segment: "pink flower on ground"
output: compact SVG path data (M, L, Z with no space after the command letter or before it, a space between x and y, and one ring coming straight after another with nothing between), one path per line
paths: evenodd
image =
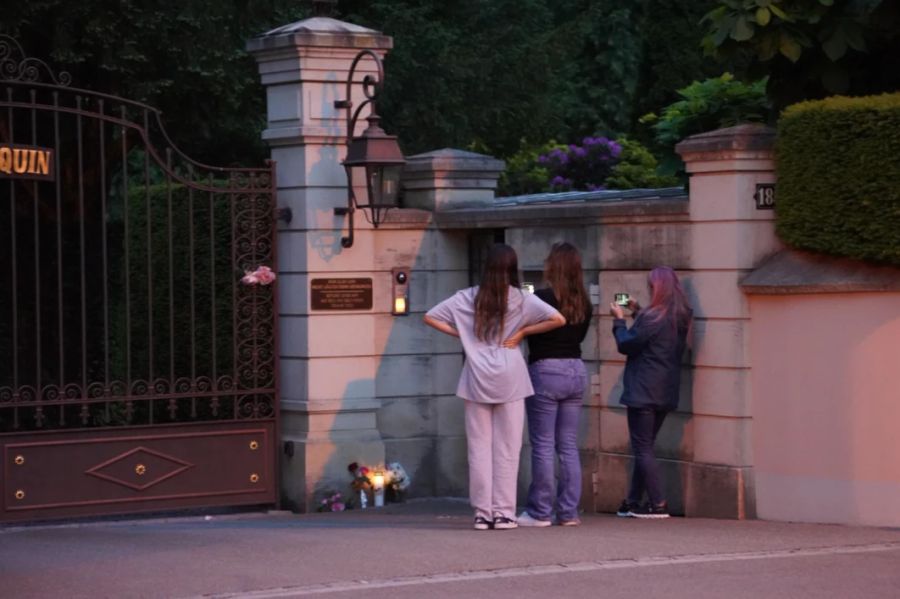
M331 511L333 512L337 512L344 511L345 509L345 505L340 502L336 502L331 505Z

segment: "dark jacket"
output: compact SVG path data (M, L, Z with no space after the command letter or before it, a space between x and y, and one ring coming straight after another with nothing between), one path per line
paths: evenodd
M655 322L644 312L640 312L629 330L624 319L614 319L613 332L619 352L627 356L624 378L624 391L619 402L630 407L645 407L663 410L674 410L678 405L682 357L685 349L690 320L690 315L673 327L673 315Z

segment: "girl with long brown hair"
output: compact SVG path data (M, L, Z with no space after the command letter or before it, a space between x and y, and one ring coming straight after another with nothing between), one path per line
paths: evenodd
M581 470L577 439L582 402L587 383L587 372L581 357L581 345L587 333L592 315L592 307L585 286L580 252L571 244L563 242L553 245L544 266L544 278L549 287L536 292L537 297L559 310L568 323L560 328L528 337L529 355L528 370L535 393L526 400L529 434L532 446L532 477L525 509L518 517L519 526L550 527L554 511L558 524L569 526L579 524L578 508L581 492ZM558 456L559 474L554 477L554 468Z
M490 250L480 285L460 291L431 309L424 317L425 323L441 332L460 338L466 356L456 394L465 400L465 421L468 449L470 501L475 513L474 528L478 530L515 528L516 486L524 420L524 398L533 393L524 358L516 343L511 345L508 340L515 334L528 335L547 331L565 325L565 320L559 312L533 295L525 293L519 288L518 263L515 251L505 244L495 244Z

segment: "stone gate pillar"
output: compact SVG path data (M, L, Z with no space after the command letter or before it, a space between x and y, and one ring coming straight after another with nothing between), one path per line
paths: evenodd
M384 445L376 426L377 396L375 390L375 335L371 309L314 310L309 298L312 279L371 279L376 252L369 226L361 213L357 213L355 245L342 249L340 239L346 226L346 217L335 216L333 208L347 205L347 179L341 163L345 153L345 111L334 108L334 101L344 98L349 67L361 49L370 49L382 56L392 47L392 38L373 30L319 16L279 27L249 41L248 50L256 58L267 97L267 127L263 135L277 164L278 206L292 211L292 220L279 228L279 261L282 439L285 451L281 460L282 498L288 508L308 512L317 493L331 489L345 491L349 480L346 465L353 460L373 464L384 462ZM355 72L358 79L377 72L371 60L362 59ZM351 90L354 107L364 100L362 86L354 83ZM360 132L367 123L360 117Z
M762 125L741 125L690 137L676 146L690 176L689 208L690 212L690 270L685 277L685 284L695 311L690 387L693 436L693 452L684 476L684 509L687 516L755 518L755 500L751 429L751 397L750 314L747 299L739 285L740 280L764 259L782 247L774 233L774 212L770 206L758 207L755 198L758 184L772 184L775 180L773 153L775 130Z

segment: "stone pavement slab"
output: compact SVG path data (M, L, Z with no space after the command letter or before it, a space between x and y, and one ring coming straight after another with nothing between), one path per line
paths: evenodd
M0 598L70 597L261 598L314 596L421 597L617 597L649 596L684 597L900 597L900 530L845 526L673 518L665 521L641 521L605 515L583 515L583 526L479 532L470 529L471 513L464 501L424 500L384 508L330 514L257 514L0 528Z

